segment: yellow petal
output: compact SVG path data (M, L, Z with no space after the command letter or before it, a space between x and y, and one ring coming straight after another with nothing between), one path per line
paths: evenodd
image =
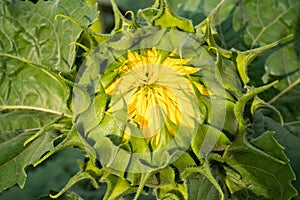
M193 82L194 85L195 83L195 85L201 94L207 96L211 96L212 94L211 90L210 92L208 88L201 84L196 82Z
M117 79L109 86L105 90L107 94L114 95L123 95L122 99L113 101L108 110L113 111L123 109L124 105L124 100L127 107L127 118L132 123L139 127L147 142L153 140L155 145L159 144L161 130L165 126L172 136L177 135L169 123L172 123L178 126L192 127L194 123L193 113L195 113L191 105L190 98L185 95L191 95L191 97L196 99L191 81L186 78L186 75L196 73L201 69L187 66L190 60L181 58L167 57L162 62L162 57L155 48L143 51L141 55L137 52L132 52L128 51L127 55L127 59L119 69L121 76ZM207 95L211 94L207 88L199 83L193 82L202 94ZM130 130L127 126L124 131L123 142L127 141L131 135ZM175 56L174 52L168 56Z
M195 73L199 71L201 69L199 68L192 67L184 66L189 63L189 61L185 59L183 59L177 58L179 59L169 58L169 57L165 59L162 64L172 69L181 75L187 75Z
M160 64L161 60L161 55L158 55L155 47L154 46L151 50L147 50L146 53L146 55L141 57L143 58L145 64Z
M114 91L120 82L121 80L121 78L119 78L117 79L105 89L105 93L111 95L112 95Z
M142 66L143 62L143 61L140 55L139 55L135 52L131 53L133 52L128 51L127 55L128 59L128 64L130 69L132 69L138 66Z

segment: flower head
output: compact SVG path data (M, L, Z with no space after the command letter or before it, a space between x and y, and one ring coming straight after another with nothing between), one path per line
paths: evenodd
M188 75L196 73L201 69L189 66L189 60L176 56L174 52L168 53L164 51L154 48L136 52L132 52L128 51L127 58L118 70L120 76L113 83L106 88L106 93L115 96L120 96L110 106L109 112L113 112L124 108L124 102L127 112L126 120L138 127L148 142L153 138L156 146L160 137L160 132L164 126L172 136L176 136L176 131L172 128L171 124L178 126L190 127L194 126L194 118L195 112L191 101L196 99L193 87L193 83L204 95L210 94L204 86L190 80ZM125 141L131 136L131 130L127 127L122 141Z

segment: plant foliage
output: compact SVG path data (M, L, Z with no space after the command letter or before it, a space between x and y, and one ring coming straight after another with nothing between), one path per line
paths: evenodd
M177 5L166 0L156 0L152 6L123 14L114 0L111 0L115 24L111 33L101 33L101 19L95 1L57 0L32 2L4 0L0 2L0 190L3 194L14 185L25 188L28 167L39 165L65 148L73 148L84 153L85 157L79 161L78 170L59 192L50 192L49 196L40 199L82 199L82 195L70 191L72 186L87 179L91 185L104 191L103 199L205 199L209 200L224 199L274 199L283 200L295 198L300 188L298 167L300 160L299 106L300 32L299 26L300 4L298 0L251 1L243 0L189 0ZM181 90L189 105L198 115L188 121L194 128L180 126L175 119L179 115L175 107L168 115L163 127L155 137L148 137L142 127L144 119L133 116L128 120L127 113L138 108L130 109L126 94L112 94L111 88L115 89L119 82L126 78L126 73L138 66L133 62L145 62L149 59L168 65L178 62L164 77L176 72L183 76L188 83L186 88ZM165 91L165 87L153 86L142 91L148 106L151 99L146 91ZM164 119L164 111L158 111L154 120ZM190 94L188 89L195 91L194 96Z

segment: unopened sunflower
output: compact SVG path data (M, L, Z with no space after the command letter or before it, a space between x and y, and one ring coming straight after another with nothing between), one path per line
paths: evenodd
M157 0L153 6L139 11L137 17L130 11L132 20L126 19L119 11L116 5L112 0L116 23L115 28L110 35L92 35L98 44L89 50L80 72L74 89L75 99L75 123L79 131L91 147L89 160L83 168L83 173L89 170L99 175L100 181L108 184L110 189L106 194L105 199L117 199L127 194L135 193L135 200L151 189L158 199L190 199L191 180L202 180L211 186L220 199L229 198L243 186L238 184L245 184L256 175L247 175L236 179L229 174L241 174L243 169L235 169L235 156L245 152L284 166L287 162L282 158L274 157L251 145L246 138L251 121L252 115L259 105L268 106L265 102L261 101L256 95L274 85L276 82L257 88L248 87L247 66L255 57L278 44L278 42L261 48L244 52L222 49L214 23L215 16L223 2L201 23L195 27L189 20L175 16L166 0ZM249 106L248 102L254 98L256 100ZM87 102L84 107L80 102Z

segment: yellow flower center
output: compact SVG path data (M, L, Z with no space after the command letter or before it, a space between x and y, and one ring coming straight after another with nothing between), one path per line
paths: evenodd
M197 72L201 69L187 66L190 61L177 57L172 53L166 56L159 55L156 48L146 50L141 55L136 52L128 52L127 59L119 69L120 77L113 82L110 86L106 88L106 92L116 98L110 107L109 112L117 111L126 108L127 112L127 120L138 127L148 142L154 137L154 144L157 144L160 138L160 131L165 127L173 137L177 134L172 125L190 127L194 127L195 112L192 101L197 99L196 98L191 80L186 76ZM192 82L203 94L208 95L208 91L202 84ZM122 140L125 141L131 136L131 132L129 128L125 128L125 133Z

